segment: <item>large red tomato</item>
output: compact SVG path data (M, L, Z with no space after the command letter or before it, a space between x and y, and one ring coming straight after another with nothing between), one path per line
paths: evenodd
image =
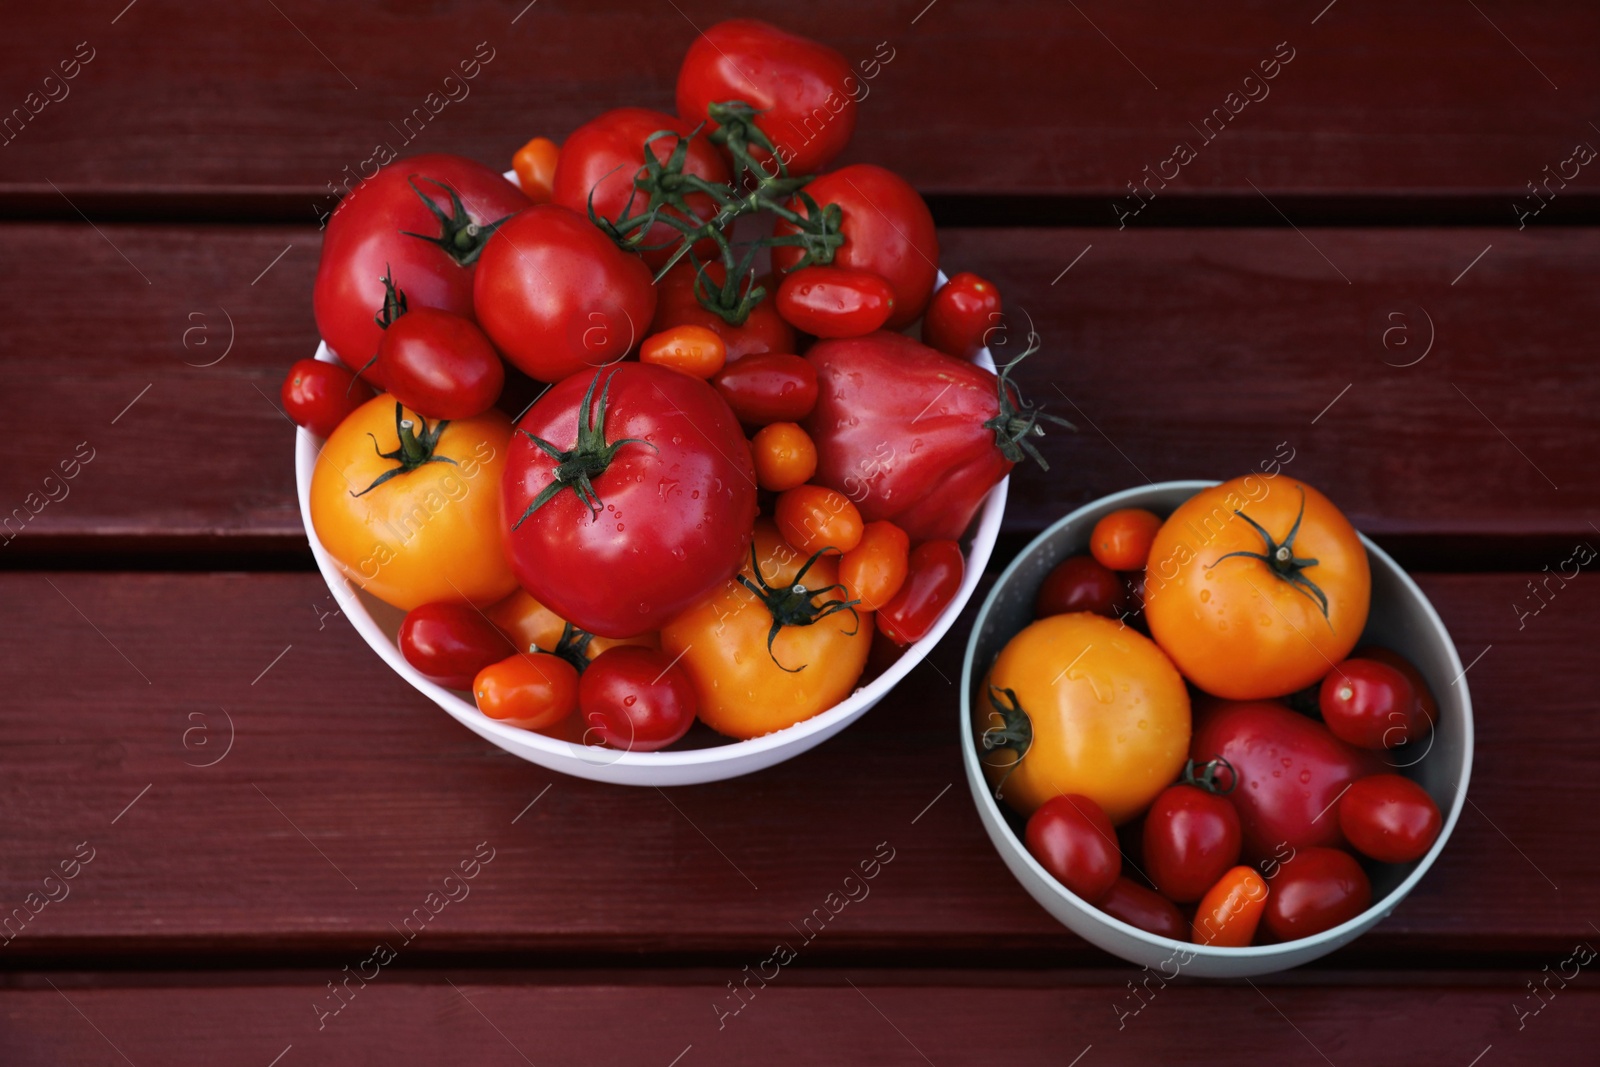
M384 275L388 272L413 308L430 306L472 318L474 265L496 224L532 202L502 175L475 161L451 155L429 154L392 162L349 194L329 218L313 293L314 312L320 335L345 363L359 369L375 355L383 330L373 319L385 303Z
M734 575L746 561L756 512L756 488L748 445L730 408L708 383L668 368L627 362L592 374L575 375L554 385L526 412L512 438L502 497L512 569L527 592L575 626L601 636L619 638L656 629Z
M655 311L656 296L650 271L638 256L621 250L585 217L557 204L530 207L502 225L483 251L479 261L473 300L479 321L506 359L537 380L551 382L620 360L645 337Z
M699 35L687 53L676 84L677 112L692 125L708 121L712 104L742 101L756 109L755 125L772 142L779 162L794 176L815 173L837 156L847 144L856 123L856 93L862 88L843 55L831 48L755 19L736 19L718 23ZM751 154L775 175L778 168L769 164L773 154L754 148Z
M804 190L819 206L837 205L841 212L839 231L845 239L835 252L832 265L873 273L887 280L894 291L894 306L886 325L890 329L901 329L916 320L927 306L936 280L939 247L932 217L925 202L912 186L888 169L869 164L854 164L815 178ZM804 254L801 248L791 245L772 248L773 267L782 274L794 268ZM798 227L780 218L774 229L777 236L799 233ZM804 202L796 196L786 206L801 217L809 217Z
M755 283L763 288L767 295L750 310L743 323L733 325L717 313L702 306L695 294L696 266L687 260L674 266L657 284L657 308L650 332L657 333L674 326L695 325L711 329L724 339L727 349L726 359L730 364L752 353L794 353L797 349L797 339L794 329L777 313L775 298L776 284L772 278L758 278ZM706 274L710 284L720 287L726 278L726 270L721 262L713 260L705 264Z
M591 204L596 214L615 223L626 211L633 216L643 215L649 204L648 194L635 189L634 179L643 172L643 147L651 134L665 130L688 136L693 125L672 115L643 108L619 108L604 113L575 130L562 145L553 181L553 201L587 217ZM728 166L703 131L689 141L682 170L716 185L729 181ZM655 221L636 244L645 262L659 268L671 255L682 232L665 222ZM684 198L697 219L704 220L716 214L717 204L705 193L690 193ZM665 161L673 152L677 141L665 136L650 143L657 160ZM708 239L696 247L699 254L709 256L716 248ZM669 207L663 212L683 220L683 213Z

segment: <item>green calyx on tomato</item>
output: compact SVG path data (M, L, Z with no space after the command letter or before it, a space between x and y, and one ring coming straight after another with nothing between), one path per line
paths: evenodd
M1017 757L1006 767L1006 772L996 785L995 799L1002 799L1001 792L1005 781L1027 755L1033 743L1032 720L1021 705L1015 691L1009 688L999 689L990 684L987 698L993 711L1001 720L1001 726L986 729L981 736L981 744L985 754L1004 747L1015 752Z
M643 438L623 438L607 443L604 430L610 384L609 376L596 403L594 393L602 375L602 371L596 373L585 394L578 422L577 441L572 449L563 451L548 441L524 430L520 431L534 444L557 461L553 480L541 490L511 529L516 530L526 519L563 490L571 488L596 519L604 506L591 481L607 469L618 450L628 444L641 444L656 451L656 446Z
M382 282L385 288L385 297L374 317L375 324L382 330L387 330L391 325L408 311L408 302L404 291L398 288L392 277L392 268L386 264ZM355 378L359 378L375 364L379 358L376 350L370 359L355 372Z
M416 175L409 175L406 180L440 224L441 230L438 236L400 230L403 235L415 237L437 246L447 253L458 266L466 267L475 263L486 243L496 230L510 215L492 222L480 224L471 219L458 192L447 183L426 177L421 179L444 191L450 199L451 208L448 213L416 184Z
M405 418L403 405L397 401L395 405L395 416L398 447L390 452L382 451L375 437L372 438L375 451L382 458L396 461L399 465L381 474L365 489L359 492L350 491L353 497L363 496L389 480L430 463L446 463L457 465L455 459L435 454L435 449L450 420L437 420L431 428L423 416L417 416L421 432L417 432L417 425Z
M761 601L771 616L772 623L767 636L767 650L775 665L786 672L795 673L804 670L807 664L792 669L779 662L773 650L773 643L785 627L811 625L838 612L849 611L859 630L860 617L856 607L861 601L835 597L814 604L814 598L836 591L846 593L845 585L836 584L810 589L804 585L804 577L822 556L837 550L825 547L814 552L796 574L791 584L779 589L771 588L762 574L756 546L752 540L751 551L753 578L740 573L737 580ZM845 636L854 636L855 629Z
M1041 469L1049 471L1048 463L1029 438L1045 436L1045 431L1039 420L1045 419L1074 431L1076 426L1065 418L1047 413L1041 408L1023 399L1010 380L1010 373L1021 362L1040 349L1040 335L1030 330L1027 348L1014 359L1002 366L997 377L999 411L983 423L984 427L994 432L996 445L1009 463L1018 463L1026 456L1038 463Z
M562 632L555 646L551 649L543 649L535 645L528 651L533 652L544 652L564 660L571 664L577 672L581 676L590 664L588 648L595 635L575 626L570 622L564 622Z
M1300 493L1300 509L1287 535L1281 543L1276 542L1267 530L1240 509L1235 509L1234 514L1243 519L1259 534L1265 544L1265 552L1235 551L1224 554L1209 566L1207 571L1231 557L1251 558L1266 563L1276 578L1287 582L1315 602L1331 627L1328 598L1321 588L1304 574L1305 570L1318 565L1319 560L1314 558L1299 558L1294 555L1293 544L1300 530L1305 510L1305 493L1302 487L1296 486Z
M1193 786L1213 795L1224 796L1232 793L1238 787L1238 775L1230 762L1218 754L1212 759L1202 764L1197 765L1194 759L1187 760L1178 784ZM1228 774L1227 785L1223 784L1222 772L1225 768Z

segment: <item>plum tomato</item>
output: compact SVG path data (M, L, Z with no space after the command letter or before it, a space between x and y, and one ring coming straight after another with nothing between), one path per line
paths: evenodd
M970 360L986 345L988 332L1001 322L1001 302L998 290L993 284L970 272L961 272L952 277L933 294L923 318L922 337L924 344L954 357Z
M1294 856L1279 867L1271 881L1271 893L1266 902L1264 918L1268 930L1280 940L1289 941L1314 935L1339 925L1361 914L1371 904L1371 887L1367 876L1355 858L1341 849L1313 847L1299 849Z
M1378 750L1393 748L1421 740L1431 730L1431 724L1423 718L1421 706L1410 680L1400 670L1379 661L1351 658L1337 664L1322 682L1319 693L1319 709L1328 728L1336 737L1362 748Z
M548 203L552 200L554 178L560 151L554 141L544 137L534 137L523 145L513 156L513 169L517 176L519 186L527 197L535 204Z
M789 544L806 556L825 550L833 554L843 554L855 548L862 538L863 524L859 511L849 499L835 490L813 485L802 485L779 494L774 509L774 516L779 532Z
M639 361L667 367L700 379L709 379L722 369L726 361L726 344L716 332L706 327L691 325L681 325L653 334L644 341L640 348Z
M302 359L293 364L281 387L280 396L286 412L293 421L318 437L328 438L344 418L374 396L373 388L355 378L350 370L338 364L311 359Z
M864 336L884 326L893 309L895 296L887 281L869 272L829 266L814 266L798 270L784 277L776 297L778 311L783 318L798 330L818 337L833 338Z
M649 752L664 748L681 738L694 722L697 705L693 684L682 668L660 651L634 646L618 646L604 652L591 661L581 677L578 690L579 709L588 728L608 746L628 751Z
M579 679L577 669L564 658L548 653L517 653L482 669L475 678L472 687L477 706L488 718L531 731L544 731L556 726L572 715L577 706Z
M1121 873L1122 859L1115 830L1105 813L1091 798L1068 794L1054 797L1040 806L1028 819L1025 832L1026 846L1035 859L1059 882L1070 891L1091 904L1099 900L1111 889Z
M479 608L466 603L441 601L420 605L406 614L397 635L397 643L406 661L430 680L451 689L469 689L478 673L484 668L503 659L517 651Z
M839 575L849 599L859 601L864 610L879 611L894 598L904 583L909 571L909 538L895 525L885 520L864 525L861 538L856 547L845 553L840 562Z
M1156 935L1179 941L1189 941L1191 927L1176 906L1160 894L1124 876L1116 879L1111 888L1095 904L1101 911L1130 925Z
M653 333L681 325L698 325L712 330L725 340L728 362L735 362L750 354L771 352L794 353L797 340L795 331L777 312L774 298L766 297L748 309L742 321L731 322L720 313L702 305L696 295L697 277L717 292L725 284L726 270L722 263L714 260L703 264L698 274L694 264L687 260L672 267L657 283L657 310L649 329ZM752 282L771 294L774 282L770 277L761 277Z
M1157 532L1163 521L1151 511L1138 508L1124 508L1112 512L1102 517L1096 524L1091 535L1090 548L1092 556L1104 566L1114 571L1137 571L1145 568Z
M780 493L804 485L815 472L817 460L815 445L803 429L793 422L775 422L762 427L751 440L752 454L759 488Z
M818 399L818 375L811 363L799 356L786 353L754 353L727 364L711 381L743 424L758 426L779 422L798 422L810 414Z
M1340 799L1338 813L1340 827L1352 848L1371 859L1387 863L1404 863L1418 859L1431 848L1441 829L1442 821L1440 810L1429 794L1416 782L1395 774L1380 774L1355 781Z
M1156 888L1170 900L1181 903L1196 901L1230 869L1238 864L1241 847L1240 821L1235 807L1220 793L1210 764L1197 775L1192 759L1185 769L1183 781L1168 787L1158 796L1145 817L1142 835L1144 870Z
M1267 885L1255 870L1247 866L1238 866L1227 871L1201 898L1194 917L1192 934L1194 943L1222 947L1241 947L1249 945L1254 936L1271 896Z
M473 321L453 313L425 307L401 313L384 332L374 366L386 389L406 406L432 419L461 419L478 415L493 407L504 385L504 364L484 333Z
M1067 558L1050 571L1041 586L1035 600L1034 613L1036 618L1065 613L1087 611L1108 618L1121 618L1130 608L1126 580L1089 555L1078 555Z
M879 625L886 637L899 646L908 646L928 635L959 592L965 573L965 561L958 543L952 540L932 540L919 545L909 554L907 574L898 591L879 611Z

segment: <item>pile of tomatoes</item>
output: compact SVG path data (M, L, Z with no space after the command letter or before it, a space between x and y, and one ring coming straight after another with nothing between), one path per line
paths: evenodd
M934 293L939 245L927 204L902 177L869 163L828 170L855 126L857 75L837 51L761 22L738 19L709 28L688 52L678 78L676 115L630 106L598 114L559 145L537 136L513 157L516 182L475 161L437 153L390 162L346 197L329 221L314 291L315 320L337 362L307 360L294 365L281 394L292 418L324 441L312 477L309 512L320 542L353 584L407 612L397 640L406 659L429 679L473 694L484 716L565 739L647 752L677 742L697 719L728 738L755 738L814 716L846 698L867 670L928 633L963 583L962 539L985 496L1033 446L1047 416L1022 400L1007 378L972 362L1002 313L994 285L964 273Z
M1441 832L1441 811L1422 786L1395 771L1419 762L1439 713L1421 672L1395 651L1357 646L1367 621L1372 586L1365 549L1347 519L1316 489L1288 478L1251 475L1200 491L1165 519L1139 508L1104 515L1091 534L1090 553L1069 558L1050 571L1036 596L1034 621L1007 643L982 682L976 740L990 786L1023 820L1028 851L1068 890L1130 925L1177 940L1219 946L1290 941L1331 929L1363 913L1373 901L1369 869L1423 857Z

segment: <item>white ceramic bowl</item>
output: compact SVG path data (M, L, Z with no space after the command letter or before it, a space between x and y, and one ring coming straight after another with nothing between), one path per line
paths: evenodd
M1420 860L1404 865L1379 865L1372 876L1374 904L1359 916L1317 935L1287 943L1235 948L1204 946L1157 936L1113 918L1064 888L1028 852L1009 814L990 793L973 739L972 689L1006 642L1032 620L1032 604L1046 574L1065 558L1087 551L1091 529L1102 516L1121 507L1142 507L1164 516L1212 481L1182 481L1150 485L1106 496L1069 514L1035 539L1006 569L978 613L964 660L959 738L969 785L980 817L1002 859L1029 894L1055 918L1089 942L1128 961L1160 970L1168 978L1174 971L1204 977L1247 977L1286 969L1314 960L1343 946L1388 916L1423 876L1446 845L1464 805L1474 749L1471 703L1459 658L1447 630L1420 589L1390 557L1363 536L1372 568L1372 606L1362 642L1384 645L1406 656L1424 675L1437 700L1440 718L1423 756L1388 753L1390 763L1410 763L1396 770L1419 782L1437 803L1445 818L1438 839Z

